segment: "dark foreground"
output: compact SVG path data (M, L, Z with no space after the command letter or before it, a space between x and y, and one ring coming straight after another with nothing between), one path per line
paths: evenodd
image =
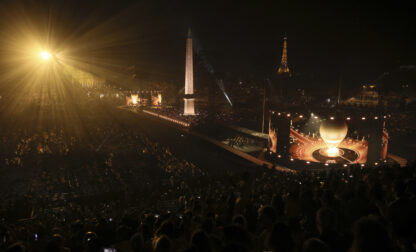
M77 109L49 114L43 121L33 108L27 108L18 120L4 112L2 116L0 179L2 221L0 228L2 250L16 251L23 246L32 251L101 251L105 248L115 248L120 251L348 251L411 251L416 241L416 197L416 171L414 166L365 168L352 167L347 170L336 170L325 172L304 172L289 174L266 170L251 165L202 141L159 123L102 104L89 106L89 111Z

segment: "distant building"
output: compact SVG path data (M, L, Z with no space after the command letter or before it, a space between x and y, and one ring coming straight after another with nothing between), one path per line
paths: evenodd
M380 98L379 94L376 90L375 85L363 85L363 87L361 91L358 95L341 102L342 104L351 105L372 106L376 106L380 104Z
M193 68L193 53L192 36L191 31L189 28L186 43L186 57L185 78L185 88L184 109L184 115L195 115L195 107L194 103L195 99L194 97Z
M287 37L284 37L283 42L283 48L281 62L277 72L280 75L289 75L290 77L290 70L288 66L287 55Z
M267 99L270 106L274 107L278 103L287 102L289 97L292 97L290 93L294 86L292 82L291 73L288 65L287 48L287 37L283 37L283 45L281 61L277 71L274 75L270 78L268 87L266 91L267 95Z

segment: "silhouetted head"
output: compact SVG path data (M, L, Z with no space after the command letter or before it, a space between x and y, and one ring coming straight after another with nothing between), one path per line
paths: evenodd
M336 230L337 221L336 217L336 213L331 209L327 208L322 208L317 211L316 218L316 223L318 231L321 234L332 231Z
M232 220L232 224L237 225L241 227L245 228L247 227L247 223L246 218L242 215L235 215Z
M24 246L20 243L15 243L11 245L7 248L7 252L25 252L26 250L25 246Z
M235 242L229 242L231 243L227 243L221 250L221 252L231 252L229 251L238 252L249 252L249 249L247 248L243 245L239 243Z
M303 243L302 252L329 252L329 247L321 240L316 238L312 238L307 240Z
M167 236L163 235L162 236L156 237L155 238L153 241L153 251L156 252L168 252L172 251L172 243L170 239Z
M398 198L401 198L405 196L406 187L403 181L403 179L397 178L399 179L395 179L393 183L393 188L394 192Z
M194 232L191 238L191 245L198 249L199 252L209 252L212 250L211 247L211 242L208 236L205 232L201 230L198 230Z
M130 240L131 247L133 251L142 251L143 249L144 242L143 237L140 233L137 233L133 235Z
M173 237L174 227L172 222L168 220L165 220L160 226L156 233L158 235L167 235L169 237Z
M124 225L122 225L118 227L116 232L117 236L117 238L119 241L123 241L131 239L130 238L130 229L126 226Z
M258 210L260 225L264 225L264 224L268 225L272 225L276 220L277 217L276 212L271 206L263 206Z
M224 227L223 231L224 233L225 242L235 242L243 244L248 247L250 246L251 242L250 237L246 230L239 226L235 225L231 225Z
M353 228L354 239L351 251L354 252L377 251L378 252L389 252L393 250L392 242L385 228L376 217L373 216L369 217L363 217L356 221Z
M153 234L152 229L152 227L145 223L143 224L139 227L139 232L141 232L143 236L144 241L146 241L150 240Z
M292 251L294 246L294 242L292 238L291 231L287 225L283 223L276 223L278 224L274 225L267 237L266 244L267 242L266 246L274 251L284 252L288 251Z

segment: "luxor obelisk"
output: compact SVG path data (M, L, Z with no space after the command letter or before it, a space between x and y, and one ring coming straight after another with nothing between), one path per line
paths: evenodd
M184 115L195 115L194 98L193 93L194 95L193 86L193 55L192 38L191 31L189 28L186 43L186 59L185 80L185 87L184 108Z

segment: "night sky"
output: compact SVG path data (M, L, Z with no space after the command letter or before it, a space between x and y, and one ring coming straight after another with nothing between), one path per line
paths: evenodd
M241 78L264 79L274 74L280 61L283 35L288 35L288 61L293 74L299 78L320 80L324 86L337 82L341 73L347 85L358 86L372 81L385 72L395 71L400 66L416 65L416 23L414 15L416 9L407 2L396 1L366 4L361 1L349 1L343 4L335 1L331 4L320 5L300 3L292 1L138 1L1 1L0 6L0 28L1 42L5 44L5 34L18 34L23 21L32 27L45 38L45 42L55 48L70 48L70 52L94 63L101 62L103 67L111 67L135 65L138 77L182 81L184 77L185 38L188 26L192 28L195 41L194 45L200 51L196 56L196 73L202 75L209 70L206 63L214 70L214 75L236 80ZM1 54L11 53L1 47Z

